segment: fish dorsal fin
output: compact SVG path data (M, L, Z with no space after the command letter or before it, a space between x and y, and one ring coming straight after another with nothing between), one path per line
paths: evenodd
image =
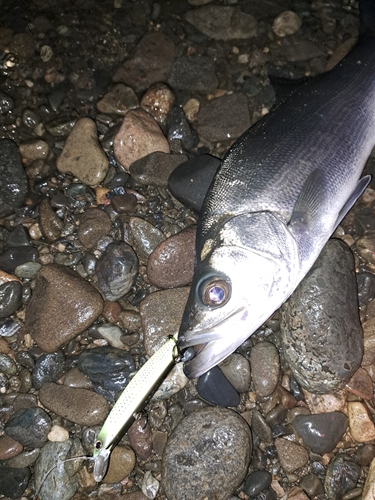
M340 212L336 222L335 229L336 229L343 219L347 214L356 202L357 200L363 193L369 184L371 180L371 175L366 175L358 181L358 183L343 207Z

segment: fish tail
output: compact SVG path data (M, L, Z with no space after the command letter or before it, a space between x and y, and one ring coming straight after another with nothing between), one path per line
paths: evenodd
M360 30L360 36L365 35L375 37L375 0L360 0L359 3Z

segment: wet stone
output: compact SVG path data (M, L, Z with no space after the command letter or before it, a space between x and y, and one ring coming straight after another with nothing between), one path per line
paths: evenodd
M150 423L148 422L147 418L143 416L139 416L133 423L129 429L127 433L130 445L135 452L138 459L142 461L147 460L150 456L152 452L152 435Z
M150 255L161 242L164 241L165 237L161 231L145 220L137 217L132 217L130 220L130 227L135 247L137 254L141 261L141 263L146 263Z
M371 463L366 480L364 485L363 492L361 499L362 500L373 500L375 497L375 461L374 459Z
M151 400L160 400L167 399L171 397L179 391L184 388L187 383L188 383L188 379L185 375L183 371L183 364L178 362L171 371L166 377L153 396Z
M115 325L103 324L97 328L100 335L107 341L109 345L120 349L124 347L124 345L120 338L124 335L122 331L119 327Z
M21 409L15 412L7 422L4 429L6 434L23 445L28 448L37 448L43 446L47 441L48 434L52 426L51 419L47 413L42 408L36 407L30 407L32 408Z
M14 376L17 372L17 367L15 363L11 357L6 354L0 354L0 372L4 373L7 377L9 377Z
M122 195L114 196L111 200L111 206L117 213L122 214L132 214L137 204L137 197L133 194L124 194Z
M44 237L49 241L52 242L56 240L61 236L61 232L63 228L63 221L60 219L52 208L47 197L40 204L39 208L40 216L40 228Z
M303 440L310 448L314 452L319 454L330 453L340 441L346 430L348 425L348 418L344 413L338 412L331 412L312 415L297 415L292 422L293 426Z
M287 473L291 473L299 469L305 465L308 461L309 457L307 450L301 446L288 440L284 438L276 438L275 443L277 453L280 463L283 468Z
M12 230L6 241L6 245L9 247L28 246L30 245L30 239L26 230L23 226L19 224Z
M368 273L356 273L356 276L358 288L358 297L359 305L362 306L366 304L375 297L375 275Z
M8 435L4 435L0 437L0 461L9 459L16 456L22 452L23 448L22 444L18 442L9 436Z
M123 242L116 242L107 246L103 254L96 263L96 273L98 280L98 284L106 300L115 301L125 295L131 288L136 278L138 271L138 261L137 256L131 246Z
M369 465L375 457L375 445L373 444L363 444L365 445L359 447L356 452L355 455L355 459L360 465L365 466Z
M41 268L42 267L40 263L34 262L27 262L25 263L20 265L16 267L14 273L18 278L27 279L34 279Z
M32 297L28 305L26 312L25 327L40 347L46 352L53 352L74 338L92 324L102 311L103 303L99 293L92 285L70 269L56 264L52 264L43 267L37 276Z
M97 107L99 111L106 114L125 115L126 112L139 106L138 99L133 89L121 83L114 85L111 91L104 95L102 99L97 102Z
M150 255L147 264L147 276L151 282L160 288L172 288L185 286L191 283L193 275L195 255L195 246L196 226L189 226L189 227L161 242Z
M366 407L363 403L359 402L349 402L348 407L349 427L351 436L355 441L362 442L366 442L375 439L375 426L373 421L368 413Z
M247 96L241 93L231 93L208 101L199 111L197 115L198 129L199 136L213 142L224 141L230 139L236 139L250 127L251 123Z
M250 355L250 363L255 393L261 397L269 397L274 391L276 389L279 378L280 368L278 351L274 344L267 342L262 342L255 345L252 349Z
M330 240L325 247L309 273L289 299L281 308L281 336L284 355L296 379L306 389L314 393L325 393L341 389L354 374L361 362L363 351L363 335L358 313L354 259L348 247L339 240Z
M97 425L103 422L108 413L108 406L106 400L98 394L92 391L85 389L74 388L49 382L43 385L39 392L39 398L42 404L51 411L66 419L81 425Z
M134 468L136 460L134 451L128 446L123 446L119 445L114 448L110 456L108 470L102 482L106 484L116 483L121 481L125 478L131 473Z
M57 167L60 172L65 173L70 173L77 177L83 183L89 186L95 186L101 183L104 179L107 173L109 167L107 158L98 141L95 122L90 118L81 118L74 126L65 143L64 149L57 161Z
M111 222L110 218L106 212L98 208L90 208L81 215L79 219L78 237L80 241L85 248L92 248L96 246L101 238L109 234L111 227Z
M292 11L283 11L274 21L272 27L273 32L278 36L282 37L294 34L295 32L299 30L302 25L302 21L300 17L296 13Z
M22 284L17 281L12 281L7 283L0 285L0 318L4 318L9 316L18 310L22 303L22 293L23 289Z
M0 461L0 492L6 497L12 499L16 499L21 497L27 487L29 480L31 476L31 470L27 467L21 468L17 468L9 467L6 461Z
M327 470L324 484L326 495L330 498L336 499L340 498L355 487L361 471L360 465L356 463L354 459L345 454L338 454L329 464Z
M0 92L0 115L5 115L14 108L15 103L14 102L13 98L7 94L1 91Z
M176 154L174 155L156 151L136 161L130 165L130 174L132 178L142 185L152 185L164 187L167 187L168 183L168 179L172 171L180 164L188 160L187 154Z
M42 160L47 158L49 153L49 148L48 144L44 141L40 140L32 140L30 141L24 142L20 144L19 149L22 157L28 160L36 160L40 159Z
M324 495L324 490L323 485L320 479L317 475L313 474L309 474L305 476L304 476L300 482L300 485L302 489L306 492L309 497L313 497L317 496Z
M141 100L140 107L150 114L159 124L163 124L166 122L167 116L174 103L175 99L174 95L171 89L165 83L158 82L150 87L144 94Z
M20 154L17 146L13 141L6 139L0 139L0 185L3 187L0 191L0 218L9 215L22 205L27 193L27 178L21 162Z
M9 273L13 273L18 266L27 262L34 262L38 259L39 255L37 249L31 246L21 246L7 249L0 253L0 269L4 271Z
M230 497L244 479L251 456L252 446L250 429L244 419L233 411L223 408L207 407L192 413L183 419L169 438L163 454L162 467L162 484L169 500L178 500L186 496L186 485L189 485L189 495L193 498L201 498L205 497L225 500Z
M47 353L41 355L37 360L33 369L32 374L32 384L35 389L39 390L42 386L44 384L48 382L55 381L64 373L65 369L65 359L63 354L60 350L56 352L47 354Z
M373 382L370 376L366 370L360 367L346 385L346 390L358 396L363 399L367 400L371 400L373 396L374 391L373 390Z
M108 400L114 402L114 394L125 388L130 379L130 375L135 371L135 365L132 355L128 352L109 346L103 346L85 351L80 354L78 362L78 369L90 379L94 386L96 392L102 395Z
M193 158L179 165L171 174L168 181L168 187L172 194L180 201L188 207L199 213L200 211L206 194L215 174L221 163L220 159L210 155L205 154Z
M244 487L244 491L250 498L254 498L262 492L266 490L270 487L272 480L272 476L269 471L261 470L259 471L255 471L248 475L245 481Z
M173 63L169 77L168 82L174 89L185 90L207 94L215 90L218 84L218 81L215 72L215 63L211 58L204 56L193 56L187 57L183 56L176 59Z
M229 407L233 407L239 404L240 400L239 396L236 390L226 377L218 366L215 366L202 375L199 379L197 385L197 389L200 396L207 401L218 406Z
M170 153L169 145L159 126L152 116L146 113L142 108L138 108L128 112L125 116L121 126L114 140L114 153L118 162L128 171L131 164L149 154L156 151L160 151L166 153Z
M243 393L249 390L251 378L250 367L249 361L242 355L237 353L233 353L220 364L220 368L223 373L228 380L234 387L238 392Z
M39 449L37 448L30 451L26 451L8 460L8 463L10 467L19 468L27 467L33 465L37 459L39 455Z
M259 410L254 410L252 413L251 426L252 430L260 439L266 443L272 443L272 430L270 426L267 422L264 417Z
M122 82L130 86L137 92L141 92L146 90L154 83L166 81L173 61L175 57L175 49L174 44L171 39L161 32L148 32L141 40L138 44L132 57L126 61L123 65L115 74L113 78L114 82Z

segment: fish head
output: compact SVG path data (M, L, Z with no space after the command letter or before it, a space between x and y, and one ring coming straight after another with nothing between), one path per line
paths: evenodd
M299 266L298 247L292 235L283 221L270 212L259 212L234 216L215 226L215 230L207 233L203 243L197 235L197 260L192 284L179 333L178 345L182 349L194 346L194 357L184 362L184 371L189 378L197 378L227 357L266 321L269 317L287 298L296 286Z

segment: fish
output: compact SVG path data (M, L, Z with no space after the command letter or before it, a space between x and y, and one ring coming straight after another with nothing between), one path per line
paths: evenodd
M233 352L269 318L288 298L310 269L328 240L370 182L370 176L361 177L366 162L375 144L375 6L374 0L360 0L360 35L356 44L349 54L329 72L305 82L274 106L267 115L245 132L230 148L212 182L199 215L196 242L196 261L191 288L179 331L178 347L188 353L184 363L184 372L190 378L197 378L217 365Z
M95 481L100 482L104 477L107 471L111 452L123 435L129 428L154 392L179 359L179 353L176 345L178 332L172 335L166 341L149 359L136 373L127 385L107 417L95 440L92 459L94 463L93 474Z

